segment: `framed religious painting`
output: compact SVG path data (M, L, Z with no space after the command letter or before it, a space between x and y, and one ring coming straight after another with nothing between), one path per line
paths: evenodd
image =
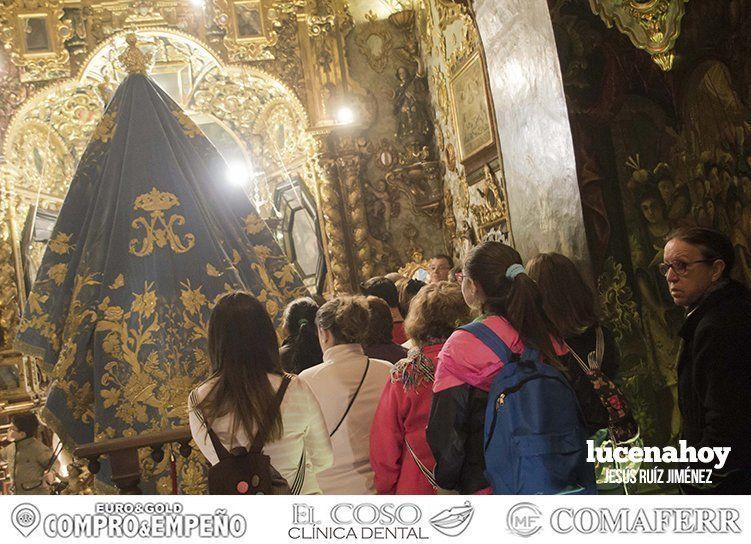
M271 8L272 0L212 0L217 14L214 21L225 30L226 34L223 41L230 59L236 61L261 60L274 60L270 48L276 44L278 37L275 27L277 12Z
M482 60L479 52L470 56L450 77L449 87L451 112L458 141L458 159L464 166L466 171L473 171L497 155L496 146L495 125L491 106L489 100L489 89Z
M237 41L258 39L264 37L264 26L260 2L249 1L247 2L239 1L233 3L232 10L233 24Z
M69 54L63 42L71 36L70 22L64 19L63 0L51 0L46 2L11 2L0 15L0 38L5 48L9 53L11 61L20 68L20 80L26 82L53 79L70 76Z
M20 24L19 30L21 37L20 41L24 55L42 54L48 54L53 52L53 37L50 30L50 25L48 21L49 14L32 14L19 16Z

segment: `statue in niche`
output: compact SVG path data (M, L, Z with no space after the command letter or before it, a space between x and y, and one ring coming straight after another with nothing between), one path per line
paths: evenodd
M375 237L381 240L388 240L391 236L391 219L399 215L400 209L399 202L388 191L386 182L384 178L379 178L374 182L365 180L366 196L366 206L369 213L369 217L372 221L373 233Z
M430 122L425 103L424 88L420 79L412 74L406 67L400 66L397 70L396 75L398 85L394 92L393 101L393 109L397 122L396 136L402 142L416 142L421 144L425 143L430 132Z

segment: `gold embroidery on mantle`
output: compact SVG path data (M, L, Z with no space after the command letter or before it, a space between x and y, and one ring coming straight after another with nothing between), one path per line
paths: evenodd
M140 249L138 249L139 240L135 238L130 240L130 253L136 256L141 257L151 254L156 246L163 249L168 243L170 249L176 253L184 253L190 250L195 244L195 236L191 233L185 234L182 240L179 235L174 232L174 225L180 226L185 224L185 217L174 213L165 221L165 211L181 204L174 194L159 191L154 187L150 192L138 196L134 202L134 209L140 209L150 213L150 222L144 217L135 218L131 224L133 229L143 228L146 232L142 240Z

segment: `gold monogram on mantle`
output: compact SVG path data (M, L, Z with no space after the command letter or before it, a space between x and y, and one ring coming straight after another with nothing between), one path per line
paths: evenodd
M141 257L152 254L155 245L159 248L164 248L168 243L171 250L176 253L184 253L190 250L195 244L195 236L191 233L186 233L182 241L179 235L174 232L174 225L181 226L186 222L184 216L176 214L169 215L169 220L165 220L165 211L181 204L174 194L159 191L154 187L150 192L138 196L134 202L134 209L149 212L151 221L144 217L139 217L133 220L131 226L134 230L142 227L145 231L143 240L131 239L129 252L136 256ZM138 247L140 241L140 250Z

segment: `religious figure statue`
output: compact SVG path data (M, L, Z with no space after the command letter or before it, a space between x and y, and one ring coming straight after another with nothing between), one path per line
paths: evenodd
M402 141L409 140L424 143L430 132L430 123L419 79L411 74L406 67L401 66L397 69L396 76L399 82L394 92L393 104L394 108L394 114L397 120L397 129L396 136Z

